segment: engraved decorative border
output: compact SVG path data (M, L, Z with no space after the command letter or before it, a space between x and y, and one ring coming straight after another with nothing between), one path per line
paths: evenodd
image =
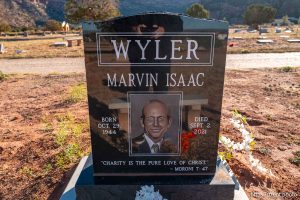
M162 37L167 36L194 36L205 37L210 36L211 38L210 58L210 62L208 63L141 63L104 63L102 62L101 49L101 42L100 38L101 36L105 37L110 36L116 36L114 37L121 36L151 36L154 34L145 34L141 35L132 33L124 32L126 33L118 32L120 33L112 32L99 32L101 33L96 33L97 45L97 50L98 66L104 67L105 66L113 66L111 67L118 66L129 66L127 65L134 66L168 66L172 64L172 65L179 66L213 66L214 57L215 37L215 33L211 32L203 32L199 33L195 32L190 33L186 32L181 32L183 33L177 32L166 32L166 34L162 35Z

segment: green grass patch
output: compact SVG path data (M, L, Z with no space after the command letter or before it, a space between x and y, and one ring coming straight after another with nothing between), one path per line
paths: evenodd
M42 168L33 170L33 169L27 166L23 166L19 171L22 175L24 175L29 178L34 178L42 176L47 176L53 169L53 167L51 163L47 163L49 164L45 164Z
M44 130L46 131L50 130L53 135L53 138L59 153L56 154L54 163L45 165L40 171L41 176L45 176L47 174L52 171L53 167L57 167L61 169L66 169L72 164L78 161L78 159L82 157L87 152L84 148L82 141L83 133L87 130L89 125L87 120L83 120L79 119L71 112L66 112L68 113L57 114L43 117L41 120L44 126Z
M70 143L64 151L65 155L67 157L67 161L68 160L71 162L75 161L76 159L81 157L82 156L82 152L78 144L76 143L71 143L71 145Z
M88 124L84 122L80 122L76 120L75 116L71 113L66 113L68 114L64 114L56 115L56 118L58 122L58 129L56 130L55 137L55 142L60 146L64 146L66 143L66 139L70 140L70 138L75 138L75 139L81 135L84 131L84 130L88 128Z
M86 127L85 128L85 124L74 124L71 129L72 129L72 133L76 136L77 136L81 135Z
M5 80L8 76L1 71L0 72L0 81L1 81Z
M273 116L270 114L266 114L265 117L268 121L275 121Z
M35 175L32 169L26 166L25 166L21 168L19 172L22 174L23 174L28 177L35 177Z
M48 163L47 165L46 163L42 169L42 175L47 175L51 170L52 172L53 167L51 163Z
M68 130L65 128L60 128L55 135L55 140L56 144L60 145L58 146L62 146L66 143L66 139L68 135L68 131L67 133Z
M293 72L294 70L294 68L290 66L284 66L286 67L282 67L281 66L280 71L285 72Z
M231 159L233 156L231 152L227 151L219 151L218 154L222 161L223 160L227 160L227 161L231 160Z
M79 84L70 88L69 93L67 97L66 101L70 103L76 103L86 100L87 96L87 89L85 84L81 83L82 84Z
M66 168L67 165L78 160L84 154L77 143L71 143L61 152L56 156L56 166L62 169Z
M292 154L294 154L294 158L290 158L289 161L293 164L294 164L298 166L300 165L300 151L295 152Z
M251 52L250 51L246 49L244 49L240 52L243 54L247 54Z
M45 116L41 118L42 126L41 130L44 132L49 133L47 132L51 132L55 129L54 128L51 122L49 117Z
M271 152L271 150L267 148L263 147L262 147L258 149L258 152L264 155L269 155Z

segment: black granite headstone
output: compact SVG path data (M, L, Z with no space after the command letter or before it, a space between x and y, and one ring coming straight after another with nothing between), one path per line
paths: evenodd
M156 182L169 184L168 179L184 181L192 183L195 178L214 175L216 167L218 140L220 124L228 30L228 24L222 21L193 18L181 15L167 13L151 13L119 18L110 21L98 22L84 22L83 30L90 122L94 175L99 183L108 183L113 184L114 180L125 183L132 182L138 183Z

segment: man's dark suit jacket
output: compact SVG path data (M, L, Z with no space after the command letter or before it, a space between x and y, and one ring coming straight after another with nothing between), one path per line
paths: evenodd
M151 154L151 150L144 136L144 134L142 134L132 139L132 153L147 153ZM168 140L163 140L163 141L160 147L160 151L157 153L175 153L177 152L177 148L176 145L175 145Z

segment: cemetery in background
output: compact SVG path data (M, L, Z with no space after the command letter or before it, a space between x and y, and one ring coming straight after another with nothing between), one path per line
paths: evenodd
M41 32L29 32L9 33L0 35L0 44L6 50L0 53L0 59L5 58L9 59L14 58L49 58L62 57L66 58L71 57L83 57L83 43L77 43L77 40L82 40L81 32L75 31L65 32L61 31L53 32L49 31ZM244 25L235 25L230 28L227 52L230 54L263 53L300 52L300 29L299 25L277 27L269 25L261 29L263 33L259 33L259 31L251 29Z

